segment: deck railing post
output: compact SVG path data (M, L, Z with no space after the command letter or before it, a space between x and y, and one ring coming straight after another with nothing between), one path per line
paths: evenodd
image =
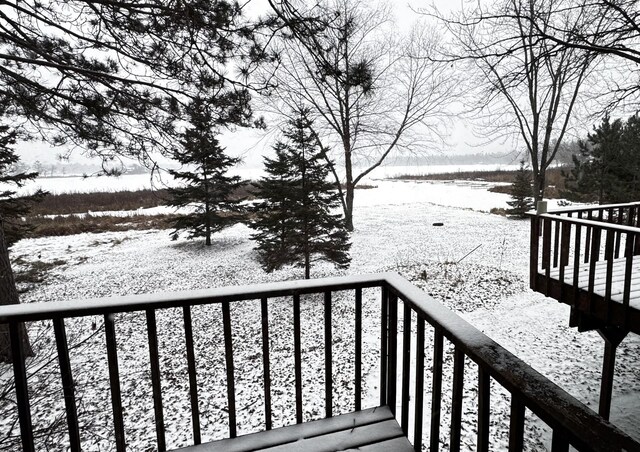
M540 219L538 215L531 215L531 226L530 249L530 287L532 290L536 290L537 284L537 279L539 260L539 246L540 224Z

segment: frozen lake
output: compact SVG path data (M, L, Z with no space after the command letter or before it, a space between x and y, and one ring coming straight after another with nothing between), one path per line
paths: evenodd
M125 175L117 177L98 177L94 176L86 177L79 176L40 178L22 188L19 193L31 193L37 188L41 188L55 194L78 192L114 191L137 190L152 188L162 188L173 184L174 180L168 173L163 172L153 175L145 174ZM443 165L421 166L384 166L376 169L365 179L365 183L371 183L375 185L375 181L400 175L413 175L438 174L452 172L492 170L500 169L504 170L517 169L517 165L493 165L478 164L474 165ZM239 175L245 179L255 180L264 175L262 168L250 168L240 167L230 172Z

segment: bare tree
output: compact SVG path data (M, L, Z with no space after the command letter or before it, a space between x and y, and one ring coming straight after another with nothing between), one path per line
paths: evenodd
M332 174L341 188L342 205L348 229L353 230L354 188L372 171L383 163L393 151L418 151L442 139L450 113L447 107L455 100L456 84L447 64L433 62L432 57L439 40L436 34L425 28L417 28L405 37L395 39L388 4L372 4L357 0L326 0L309 9L295 2L269 0L272 8L287 26L287 32L278 42L279 59L269 74L274 85L273 96L267 101L280 115L306 106L311 108L315 126L314 133L323 148L334 149L325 156L332 165Z
M606 77L604 86L600 93L600 103L605 106L597 112L598 116L607 115L618 107L630 106L637 111L640 86L637 80L640 73L640 4L635 0L602 0L589 2L581 0L562 0L557 7L544 22L535 16L524 16L523 20L530 21L536 37L546 41L548 46L585 50L604 57L609 72ZM562 18L569 14L576 18L573 23L568 23Z
M555 20L564 22L568 27L577 20L571 12L560 13L561 0L506 0L489 11L483 10L481 6L472 11L462 12L455 17L441 18L457 41L458 51L449 59L470 61L478 80L472 112L484 120L482 135L492 139L508 136L517 137L527 151L532 167L534 186L534 200L540 200L544 196L546 170L554 160L563 139L569 130L581 89L596 55L589 50L571 47L558 47L552 42L539 39L537 28L550 26L550 16L555 15Z

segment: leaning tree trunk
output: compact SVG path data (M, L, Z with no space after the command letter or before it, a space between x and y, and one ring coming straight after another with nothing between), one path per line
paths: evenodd
M0 305L19 304L19 299L9 257L8 248L4 232L2 217L0 215ZM0 362L12 362L12 356L8 324L0 323ZM19 329L21 339L22 337L23 357L33 356L34 354L30 344L25 325L21 323Z

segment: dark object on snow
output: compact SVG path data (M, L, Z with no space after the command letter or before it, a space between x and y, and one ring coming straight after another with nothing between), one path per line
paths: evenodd
M445 224L441 222L436 222L432 224L434 225L432 226L442 226Z

